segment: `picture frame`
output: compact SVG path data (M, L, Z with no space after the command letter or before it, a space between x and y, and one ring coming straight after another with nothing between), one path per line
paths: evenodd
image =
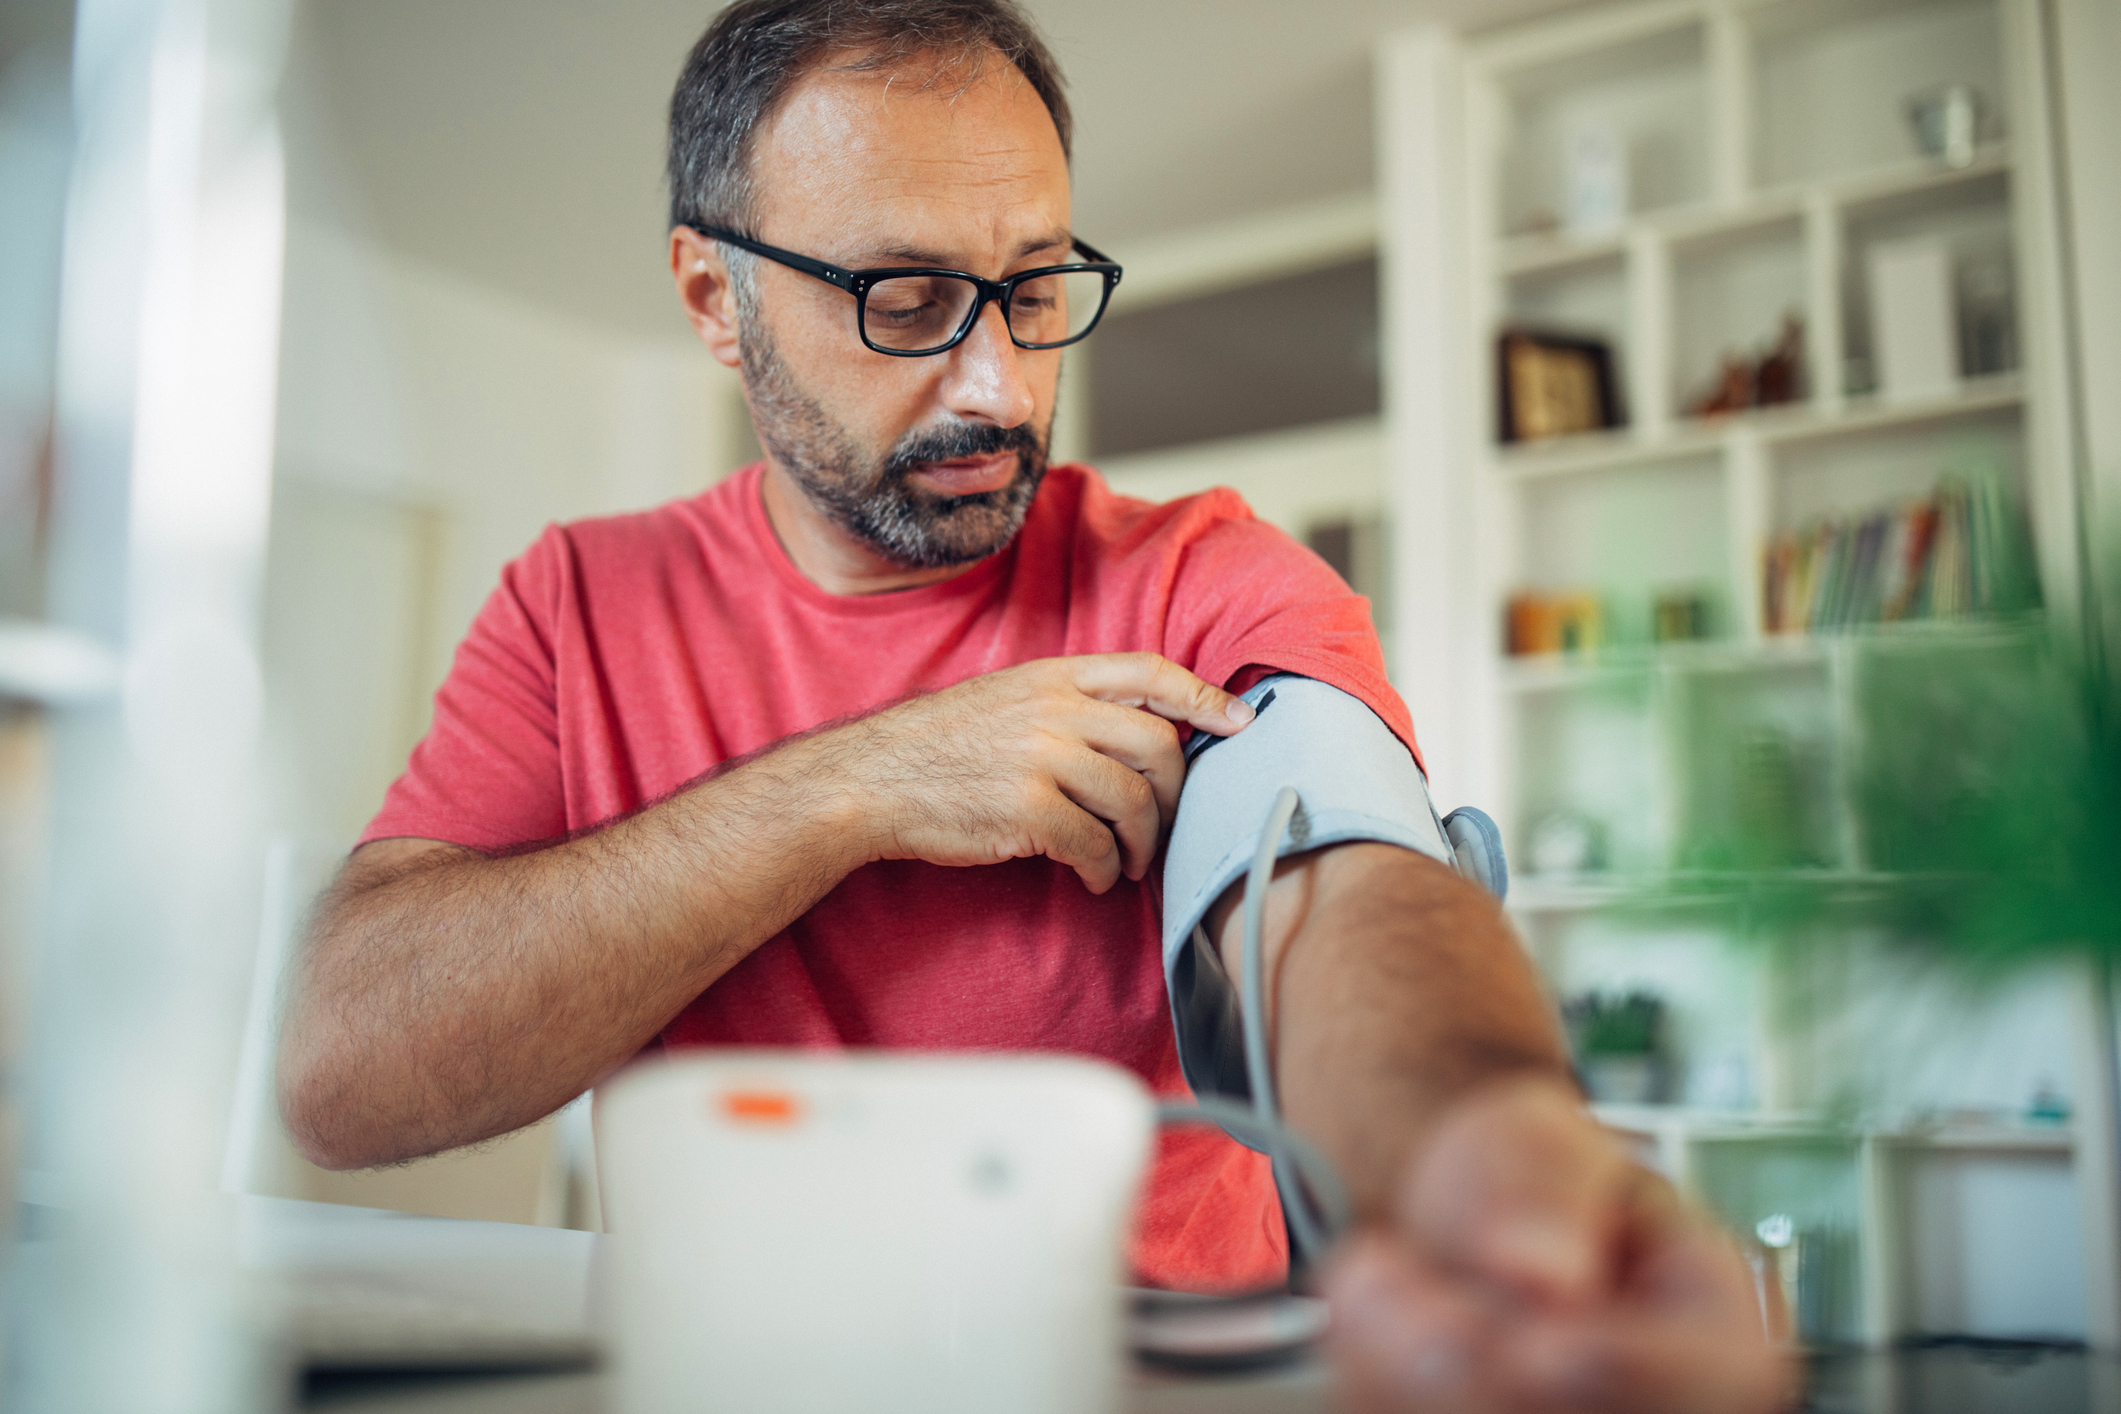
M1521 328L1505 330L1498 338L1498 437L1503 444L1526 442L1620 426L1622 419L1609 343L1591 336Z

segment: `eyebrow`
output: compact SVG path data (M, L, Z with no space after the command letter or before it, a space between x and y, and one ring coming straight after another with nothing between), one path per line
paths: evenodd
M959 269L947 256L934 249L905 243L896 243L873 247L862 253L862 257L873 257L878 261ZM1057 248L1065 253L1073 249L1074 239L1071 231L1061 230L1021 242L1009 256L1012 263L1036 252ZM858 257L847 268L862 269L865 261Z

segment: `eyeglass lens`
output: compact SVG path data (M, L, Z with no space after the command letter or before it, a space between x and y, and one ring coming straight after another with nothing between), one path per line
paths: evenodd
M922 275L881 280L869 289L864 308L864 330L870 342L903 353L926 351L948 344L963 324L977 291L970 282L946 276ZM1105 295L1105 278L1098 272L1074 272L1037 277L1017 284L1005 313L1013 338L1024 344L1058 344L1083 333L1097 317Z

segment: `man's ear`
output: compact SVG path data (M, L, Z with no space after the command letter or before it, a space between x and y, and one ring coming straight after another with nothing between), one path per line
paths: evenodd
M734 369L740 363L735 296L719 244L682 225L671 232L670 260L673 277L686 316L704 345L717 360Z

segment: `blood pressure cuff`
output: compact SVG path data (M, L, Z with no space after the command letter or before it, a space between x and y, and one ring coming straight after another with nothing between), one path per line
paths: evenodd
M1347 841L1378 841L1402 846L1454 867L1454 856L1411 752L1361 700L1325 682L1276 674L1243 695L1258 715L1243 731L1224 739L1197 732L1187 745L1189 765L1165 858L1162 953L1179 1054L1186 1079L1196 1094L1249 1099L1237 985L1198 926L1223 892L1243 880L1252 862L1269 811L1282 786L1294 787L1301 802L1278 848L1277 858Z

